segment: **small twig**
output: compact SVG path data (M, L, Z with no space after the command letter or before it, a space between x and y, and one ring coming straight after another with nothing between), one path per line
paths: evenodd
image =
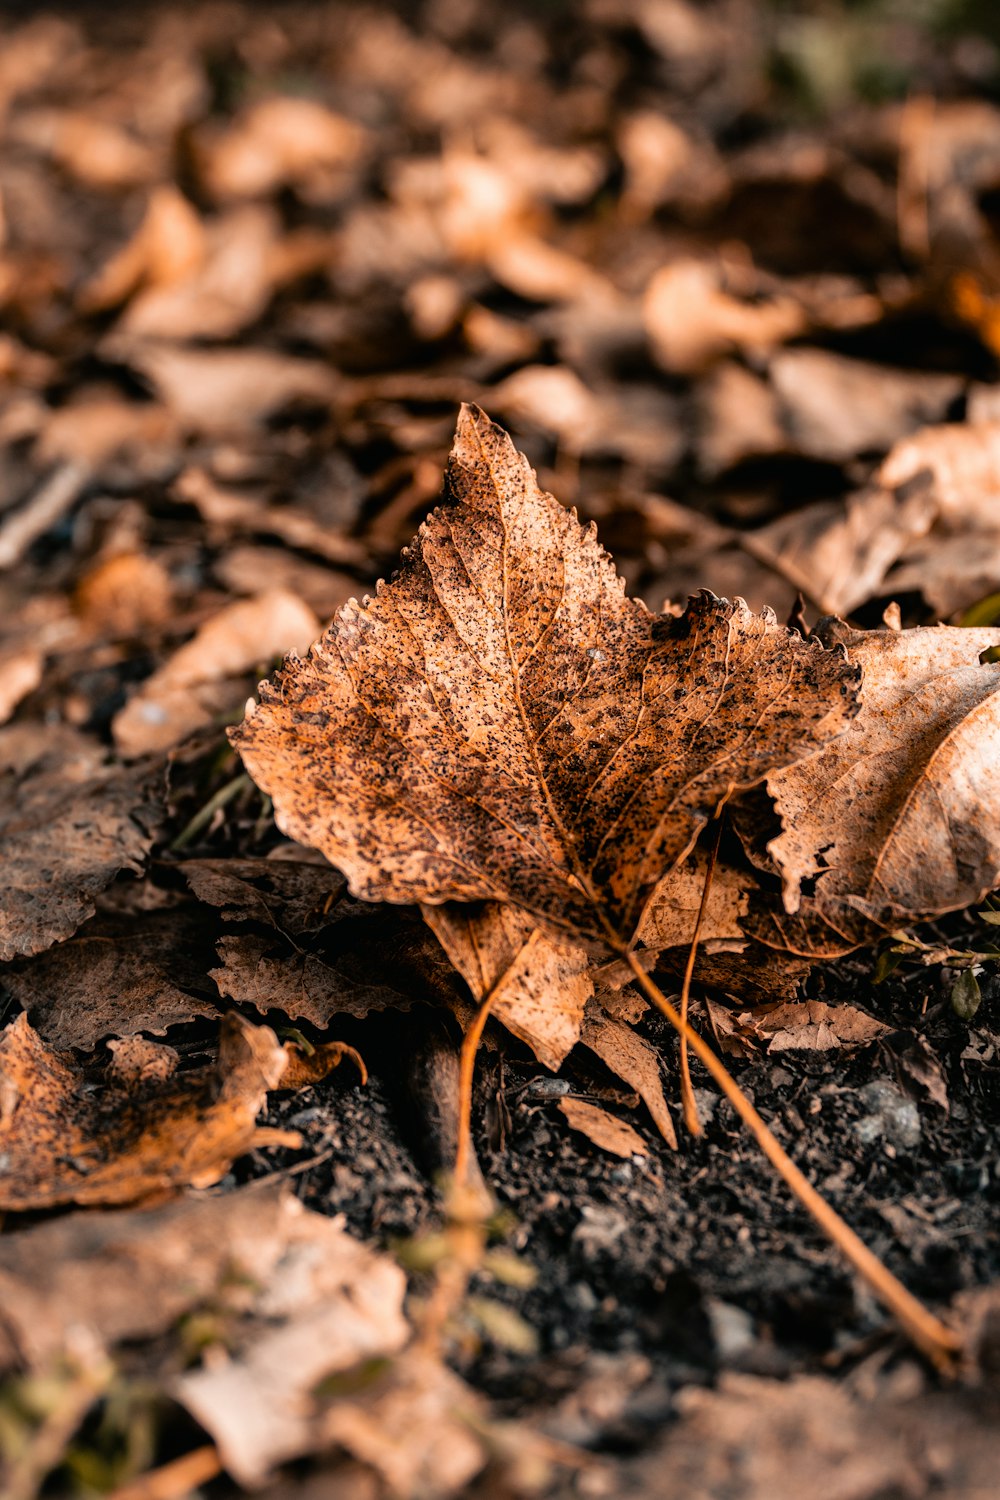
M536 928L482 1000L475 1016L464 1036L460 1056L459 1093L459 1114L455 1164L455 1184L460 1187L465 1186L470 1160L472 1096L475 1058L489 1014L514 970L521 962L525 953L540 936L540 930Z
M110 1361L89 1352L67 1380L55 1407L46 1415L25 1449L7 1471L3 1493L4 1500L36 1500L48 1476L62 1460L69 1444L89 1409L107 1388L114 1374Z
M631 950L622 953L646 997L659 1009L681 1035L687 1035L691 1049L702 1062L791 1191L888 1310L895 1316L916 1346L922 1350L940 1370L951 1372L962 1343L956 1334L917 1300L872 1252L818 1192L790 1158L732 1076L705 1041L692 1030L647 973Z
M206 1445L189 1452L157 1469L151 1471L115 1490L108 1500L183 1500L201 1485L216 1477L223 1468L217 1449L212 1445Z
M216 811L226 806L243 790L252 786L250 778L246 773L242 773L218 790L193 817L170 846L171 852L180 852L187 848L208 825Z
M55 469L34 493L27 503L8 516L0 528L0 569L10 568L22 558L32 544L41 537L72 508L90 478L89 466L74 462L68 462Z
M717 821L716 834L711 848L699 906L684 974L680 999L680 1014L683 1025L680 1035L680 1067L682 1104L686 1126L691 1134L697 1137L703 1133L691 1080L688 1047L688 1019L690 991L698 948L700 933L707 905L717 861L721 838L722 820L721 815Z

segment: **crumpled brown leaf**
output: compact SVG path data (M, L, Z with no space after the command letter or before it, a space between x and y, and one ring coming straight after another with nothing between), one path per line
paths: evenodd
M766 848L782 878L784 909L755 914L750 928L765 941L806 955L850 950L878 930L969 906L1000 883L1000 827L995 783L1000 756L1000 665L979 663L980 652L1000 644L1000 630L940 627L859 631L833 620L819 631L824 642L841 645L863 672L860 712L845 734L806 762L769 776L766 785L783 828Z
M173 1025L218 1014L218 1009L196 992L209 986L195 956L202 933L199 923L187 913L171 910L131 914L100 914L74 936L28 962L4 971L4 982L27 1013L33 1027L52 1047L90 1050L105 1036L123 1037L146 1031L161 1034Z
M673 1149L677 1149L677 1136L663 1092L657 1050L621 1019L609 1013L598 1003L589 1006L581 1031L581 1041L603 1061L608 1068L638 1092L663 1138Z
M324 852L363 898L395 901L508 900L557 931L619 949L630 943L654 887L689 851L704 822L728 797L842 732L854 710L854 671L839 654L808 645L770 618L701 594L681 618L652 616L625 592L596 538L538 488L534 476L505 434L475 408L463 408L448 474L448 502L427 519L396 578L366 604L347 606L305 660L289 659L232 736L251 774L273 798L279 827Z
M765 1043L768 1052L849 1050L870 1045L889 1033L891 1028L855 1006L845 1003L831 1005L814 999L800 1002L761 1006L745 1012L727 1011L715 1005L712 1012L715 1030L721 1038L735 1037L740 1041Z
M116 743L123 754L131 757L167 749L227 708L227 682L290 650L305 648L319 624L314 614L300 599L280 589L272 589L224 607L147 679L115 717L112 725Z
M130 1058L132 1067L113 1067L104 1086L96 1090L81 1068L68 1056L48 1048L22 1013L0 1036L0 1208L20 1210L43 1208L66 1204L132 1203L188 1184L207 1185L221 1177L235 1157L272 1136L254 1124L268 1092L278 1084L288 1059L269 1028L253 1026L232 1012L223 1020L216 1063L195 1072L150 1076L148 1042L142 1059Z
M26 725L21 733L15 725L0 736L0 855L4 871L4 897L0 907L0 961L40 952L71 935L95 910L95 898L121 870L140 871L162 817L162 768L143 762L129 768L109 764L101 746L69 731L36 737Z

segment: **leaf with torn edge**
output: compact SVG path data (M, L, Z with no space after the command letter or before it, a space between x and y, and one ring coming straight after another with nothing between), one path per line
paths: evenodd
M713 1009L713 1022L720 1037L735 1036L744 1041L765 1044L768 1052L849 1050L871 1045L890 1032L891 1028L851 1004L831 1005L815 1000L803 1002L760 1006L748 1011L725 1011L721 1006Z
M641 1136L625 1121L598 1106L579 1099L568 1097L559 1100L559 1107L573 1129L584 1135L595 1145L611 1154L628 1159L635 1155L649 1156L649 1148Z
M498 902L462 904L451 903L423 908L426 921L479 1004L493 994L492 1013L523 1041L547 1067L557 1070L579 1037L585 1006L593 991L586 954L578 945L561 942L541 931L525 912Z
M0 857L4 873L4 893L0 908L0 961L35 954L70 936L95 911L95 897L123 870L140 871L162 816L163 769L144 762L128 768L108 764L104 749L80 735L64 734L50 750L44 743L24 750L15 726L0 741Z
M322 850L362 898L397 902L510 901L541 926L606 952L627 950L658 882L685 858L706 821L734 794L840 735L854 714L856 670L842 657L749 610L702 593L680 618L653 615L629 597L594 534L545 494L507 436L477 409L464 407L448 472L446 502L426 520L395 578L366 603L347 605L303 661L290 657L231 736L253 778L273 798L278 825L289 835Z
M28 1015L33 1026L52 1047L91 1050L105 1037L148 1032L161 1035L170 1027L200 1017L218 1016L219 1008L198 994L209 986L195 955L202 930L189 911L169 909L136 914L100 913L71 938L28 961L5 970L4 981Z
M664 1096L656 1050L627 1024L608 1014L596 1001L588 1009L581 1032L581 1041L602 1060L609 1069L638 1092L663 1138L671 1148L677 1149L677 1136Z
M104 1086L96 1089L82 1069L68 1056L49 1049L21 1014L0 1037L0 1208L26 1210L66 1204L131 1203L187 1184L206 1185L218 1180L237 1156L274 1136L254 1124L270 1089L278 1086L288 1058L272 1032L231 1013L223 1019L216 1063L186 1075L169 1070L174 1051L146 1041L141 1058L129 1055L112 1068ZM156 1049L168 1054L162 1076L151 1076L149 1052Z
M860 631L833 620L820 632L826 645L844 645L851 660L863 669L860 712L845 734L805 762L768 775L767 788L783 827L766 848L783 880L783 905L754 913L749 928L766 943L810 956L848 951L882 929L964 908L995 888L1000 880L1000 809L996 786L1000 752L1000 665L979 663L980 652L1000 644L1000 630L941 627Z

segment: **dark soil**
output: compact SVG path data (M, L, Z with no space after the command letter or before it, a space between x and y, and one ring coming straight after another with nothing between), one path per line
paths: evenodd
M491 1285L488 1294L515 1308L537 1334L539 1353L527 1357L488 1343L465 1372L511 1414L556 1405L596 1357L614 1356L615 1379L633 1383L605 1428L597 1421L565 1435L612 1451L640 1446L669 1410L673 1391L728 1369L779 1377L805 1371L846 1372L878 1348L892 1358L904 1350L884 1316L805 1213L793 1203L728 1104L707 1087L699 1095L706 1135L669 1151L641 1108L621 1109L628 1096L577 1051L557 1079L541 1069L498 1031L494 1049L481 1054L477 1093L477 1138L482 1166L498 1202L514 1216L505 1241L538 1271L529 1291ZM985 980L983 1005L971 1025L954 1015L943 970L913 968L873 985L874 957L864 954L831 966L807 985L812 997L859 1004L898 1030L861 1053L786 1053L730 1063L780 1140L818 1188L907 1286L932 1305L945 1307L955 1294L1000 1277L1000 1241L994 1233L1000 1196L996 1143L1000 1117L993 1024L1000 982ZM427 1126L410 1086L414 1039L427 1030L423 1007L410 1018L382 1015L352 1034L373 1073L364 1090L343 1070L328 1083L279 1105L269 1120L302 1131L307 1146L287 1159L298 1193L314 1208L343 1215L357 1233L384 1243L425 1234L440 1223L440 1205L426 1156ZM623 1161L600 1153L569 1128L556 1103L567 1091L620 1110L644 1135L649 1157ZM644 1028L662 1048L668 1075L677 1049L666 1023L655 1017ZM274 1158L255 1164L260 1173L276 1170Z

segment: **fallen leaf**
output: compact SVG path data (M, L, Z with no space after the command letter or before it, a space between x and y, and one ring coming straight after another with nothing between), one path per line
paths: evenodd
M4 1331L13 1343L9 1358L40 1372L52 1367L71 1340L73 1329L83 1326L106 1351L122 1341L146 1338L169 1329L186 1313L216 1299L225 1282L245 1277L259 1283L270 1273L291 1238L295 1222L307 1210L280 1187L256 1185L219 1196L193 1195L153 1208L94 1212L80 1211L48 1219L29 1228L6 1232L0 1242L0 1293Z
M287 1056L268 1027L254 1027L232 1012L222 1022L217 1062L205 1069L149 1080L148 1055L133 1074L115 1070L104 1086L95 1090L87 1075L69 1056L50 1049L32 1028L22 1013L0 1036L0 1150L4 1159L0 1178L0 1207L22 1211L66 1204L109 1204L135 1202L188 1184L207 1185L218 1180L237 1156L270 1138L254 1124L269 1091L279 1084Z
M897 442L882 463L878 475L879 483L889 489L899 489L926 472L931 481L934 499L942 514L956 522L968 524L970 517L991 514L1000 495L1000 422L931 425Z
M205 253L205 237L201 222L192 204L171 184L160 184L151 192L142 222L130 240L110 258L79 292L78 302L83 312L101 312L122 303L138 288L162 287L184 280L201 266Z
M365 605L348 605L304 661L288 661L231 737L255 780L273 799L280 828L327 854L361 898L402 902L509 900L547 926L622 952L632 938L656 884L685 858L705 820L734 793L841 733L853 712L855 671L843 659L746 610L701 594L681 618L653 616L625 593L597 539L539 488L507 436L475 409L464 407L448 475L448 502L425 522L398 575Z
M169 574L163 565L155 559L136 552L122 552L104 559L83 574L74 592L73 605L85 627L95 633L118 638L134 637L152 628L163 627L172 615L174 604L174 587Z
M262 196L288 184L315 190L329 174L355 162L363 147L366 135L361 126L308 98L285 96L257 101L219 132L203 128L196 141L196 158L200 176L211 195L218 199Z
M269 349L248 347L203 349L168 344L115 332L102 347L108 358L119 360L145 375L176 420L189 431L213 434L236 433L255 426L295 401L322 407L329 406L337 390L337 379L330 367L316 360L301 359Z
M593 990L585 952L576 945L560 942L540 930L527 914L507 904L491 902L479 904L448 903L424 907L425 919L479 1004L489 995L495 996L490 1012L529 1046L541 1062L556 1071L580 1036L585 1006Z
M6 723L11 717L21 701L37 688L42 680L44 665L44 655L35 648L28 647L0 659L0 724Z
M307 647L319 623L301 599L274 588L225 607L204 624L195 635L147 679L114 718L112 727L116 743L122 754L132 757L170 748L225 709L232 696L225 691L226 680L236 679L286 652Z
M178 866L198 900L219 909L225 921L256 921L298 938L338 919L336 908L346 888L343 879L326 864L311 864L285 859L229 859L220 860L188 860Z
M353 1239L337 1222L300 1208L280 1259L273 1265L241 1322L232 1329L230 1356L178 1377L172 1393L213 1437L229 1473L242 1485L257 1487L277 1465L330 1443L332 1437L324 1431L323 1402L316 1388L330 1376L396 1353L408 1339L410 1330L402 1309L407 1280L396 1262Z
M664 369L677 374L695 374L735 348L748 352L763 352L805 330L804 311L791 299L754 303L736 298L721 286L720 269L708 261L680 258L658 271L647 286L644 302L644 316L655 358Z
M962 380L955 376L892 369L818 349L796 348L780 351L770 361L770 377L778 397L783 423L790 435L794 450L818 459L841 462L863 453L882 453L899 438L929 422L939 421L962 390Z
M176 483L177 497L193 504L206 522L228 533L241 532L278 536L290 546L305 549L336 563L360 563L365 556L363 547L356 541L330 532L309 515L291 506L278 507L270 506L258 499L220 488L201 470L195 468L185 470ZM259 587L259 578L250 592L256 592Z
M100 914L74 936L23 964L5 970L4 982L27 1013L34 1029L53 1047L91 1050L106 1036L122 1037L141 1032L163 1033L171 1026L200 1017L218 1016L218 1008L197 993L207 988L205 973L195 957L203 932L189 913L170 910L137 915Z
M995 779L1000 747L1000 666L979 663L980 652L1000 644L1000 630L939 627L859 631L833 620L819 632L828 645L840 644L863 672L860 711L845 735L802 764L768 776L767 788L783 827L767 848L783 882L784 913L776 910L753 921L752 930L765 941L803 954L846 951L864 941L879 927L892 927L969 906L1000 883L1000 829L996 825Z
M657 1051L627 1024L609 1014L598 1004L589 1008L581 1030L581 1041L603 1061L608 1068L638 1092L663 1138L672 1149L677 1149L677 1136L663 1092Z
M611 1154L627 1159L637 1155L649 1156L649 1149L645 1141L628 1123L600 1107L571 1097L558 1100L559 1107L573 1129L584 1135L595 1145Z
M799 1003L767 1005L743 1012L725 1012L718 1006L713 1013L721 1035L737 1034L742 1039L766 1043L768 1053L788 1051L827 1051L868 1046L888 1034L891 1028L854 1006L846 1003L831 1005L819 1001L808 1000Z
M46 735L23 756L18 753L22 741L8 729L0 740L0 852L4 863L5 892L0 911L0 961L37 953L70 936L95 911L95 898L122 870L141 871L162 815L162 768L143 763L130 768L108 764L103 750L93 742L68 732L60 746L49 746L58 737Z
M434 1356L413 1345L396 1358L378 1381L332 1404L320 1423L325 1441L335 1443L382 1477L392 1495L414 1500L424 1496L447 1497L465 1492L470 1481L486 1466L492 1444L490 1430L483 1432L484 1408L482 1398ZM530 1448L533 1437L526 1430L519 1441Z

